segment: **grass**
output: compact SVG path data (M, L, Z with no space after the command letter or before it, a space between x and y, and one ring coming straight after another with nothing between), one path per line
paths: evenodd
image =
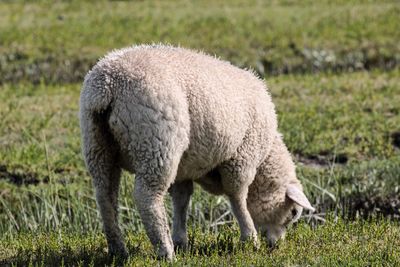
M337 71L378 68L390 69L400 65L400 47L398 41L400 34L398 30L400 6L397 1L339 1L335 4L330 1L307 2L285 1L250 1L238 0L228 2L206 0L208 1L97 1L95 5L92 1L72 1L64 2L38 1L26 3L20 2L0 2L0 72L3 77L2 81L14 81L27 80L37 82L43 81L56 83L81 81L83 76L98 58L109 50L140 43L167 42L206 51L231 61L237 65L254 68L260 74L302 73L323 70Z
M290 266L294 265L341 266L400 265L399 249L400 186L400 88L399 4L395 1L301 1L230 1L178 1L140 1L108 2L74 1L62 2L40 1L1 1L0 7L0 265L67 265L80 266L117 265L121 262L108 258L90 178L85 169L81 154L78 115L78 99L83 76L99 57L111 49L146 42L168 42L206 51L231 61L236 65L254 68L261 76L265 76L277 110L280 130L297 163L297 174L317 211L314 215L306 214L277 249L270 251L263 242L259 251L238 242L238 228L225 197L212 197L197 187L189 209L190 249L187 253L178 252L175 265ZM120 195L120 220L131 256L125 264L129 266L170 265L164 262L157 262L143 228L132 197L134 176L124 173ZM171 211L170 198L165 203L170 217Z
M279 115L281 129L292 152L303 155L328 154L345 155L351 161L375 158L385 159L396 155L397 149L393 144L391 135L399 129L399 106L400 98L398 85L399 81L399 70L390 72L364 72L342 75L308 75L282 76L267 80L276 103Z
M399 245L400 225L396 222L380 219L373 219L367 222L358 220L349 223L342 220L335 221L330 217L325 224L314 229L304 222L298 224L296 228L289 230L285 241L278 244L278 249L270 250L264 241L258 250L253 249L250 244L240 244L237 227L222 227L218 234L205 233L197 228L190 229L190 248L186 253L178 252L175 263L158 262L153 254L151 245L143 231L139 232L127 231L126 236L127 246L131 256L124 264L128 266L218 266L289 266L298 265L339 266L344 264L348 266L377 266L384 265L395 266L400 264L400 253L398 249ZM0 263L6 264L11 262L21 265L38 265L97 266L106 264L112 266L123 263L115 259L109 258L104 249L106 240L100 232L80 234L61 230L56 232L20 233L16 238L2 237L0 245Z

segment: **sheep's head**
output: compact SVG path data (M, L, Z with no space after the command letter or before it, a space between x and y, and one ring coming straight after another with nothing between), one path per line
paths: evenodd
M270 247L273 247L279 238L284 238L286 230L288 227L299 219L304 209L315 211L301 189L301 186L293 184L288 184L285 190L278 190L258 199L258 201L248 202L248 208L255 224L256 229L260 232L262 237L266 238Z
M270 246L274 246L277 240L284 237L287 227L300 218L303 209L314 211L314 209L304 194L300 183L296 176L295 167L290 154L283 142L281 136L278 135L274 140L270 154L261 165L258 169L254 182L250 185L247 200L247 206L256 228L262 236L266 237Z

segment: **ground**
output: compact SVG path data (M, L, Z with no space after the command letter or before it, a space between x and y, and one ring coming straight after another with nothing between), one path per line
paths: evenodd
M225 198L211 196L197 187L189 210L190 250L186 253L178 253L175 264L218 266L235 264L240 266L291 265L399 265L400 205L399 193L400 189L400 88L399 3L395 1L326 1L314 2L274 1L267 2L235 0L230 2L216 1L190 2L181 1L159 2L57 2L39 1L24 3L18 1L0 2L0 170L0 264L37 265L119 265L118 260L107 257L105 240L96 208L91 182L82 161L78 115L78 99L83 76L96 60L110 50L138 43L165 42L203 50L242 67L251 68L265 79L277 108L280 130L298 166L297 173L305 188L306 193L317 210L315 214L305 214L299 223L291 228L285 240L274 250L269 250L264 242L258 252L246 244L240 244L238 229ZM120 198L121 223L131 256L125 265L154 265L156 260L132 200L133 177L124 172ZM167 198L167 211L172 209Z

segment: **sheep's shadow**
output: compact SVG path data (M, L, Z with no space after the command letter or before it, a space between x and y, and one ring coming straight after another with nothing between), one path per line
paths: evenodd
M7 258L0 261L0 266L42 266L43 264L46 266L76 266L77 264L81 266L124 266L133 257L140 257L157 259L156 253L150 253L140 245L127 242L127 246L129 258L122 258L110 256L104 248L100 248L95 250L83 250L78 252L74 252L62 250L56 251L44 251L37 254L32 253L24 255L18 255ZM237 235L230 233L223 233L210 237L193 233L189 235L189 244L187 250L177 250L176 254L184 258L188 257L197 256L208 257L214 255L224 256L234 254L243 251L254 251L258 250L249 242L244 243L240 241ZM267 246L263 243L262 247ZM266 243L263 239L261 242Z

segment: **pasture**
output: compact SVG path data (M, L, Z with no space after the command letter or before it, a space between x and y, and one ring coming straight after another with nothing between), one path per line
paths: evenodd
M75 1L61 2L41 1L1 1L0 6L0 265L17 265L52 266L56 265L89 266L107 265L152 266L158 263L143 228L132 197L134 177L124 172L120 194L120 219L130 255L129 259L123 262L107 257L105 237L102 233L90 178L85 168L81 153L78 114L79 95L83 77L97 59L110 50L140 43L168 43L205 51L244 68L251 68L266 81L277 109L280 131L297 164L297 173L311 202L317 210L314 214L305 213L299 223L290 229L285 240L271 251L263 241L259 251L239 242L239 230L225 198L208 195L197 186L189 210L189 251L177 253L177 260L171 265L231 266L283 266L302 265L335 266L400 265L400 30L400 4L395 1L297 1L137 1L109 2ZM171 203L167 197L167 210L171 215ZM160 261L161 266L172 264Z

